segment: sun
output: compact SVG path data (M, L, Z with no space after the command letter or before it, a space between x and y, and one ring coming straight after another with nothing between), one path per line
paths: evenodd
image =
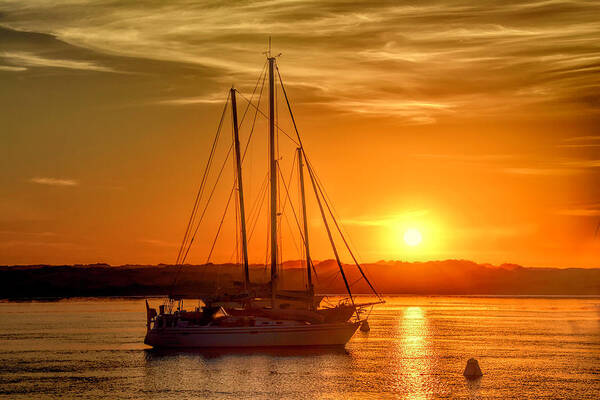
M419 245L422 241L422 235L420 231L414 228L408 228L404 233L403 239L408 246L414 247Z

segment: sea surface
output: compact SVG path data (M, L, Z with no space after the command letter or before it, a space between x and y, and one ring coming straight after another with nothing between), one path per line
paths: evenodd
M307 399L395 398L412 399L600 399L600 298L407 297L386 297L387 303L374 308L369 317L371 332L357 332L344 350L325 349L200 352L156 352L142 344L145 331L145 307L142 299L75 299L50 302L0 302L0 398L13 399ZM470 357L479 360L484 376L476 381L467 381L461 373ZM153 299L150 305L157 306L161 300Z

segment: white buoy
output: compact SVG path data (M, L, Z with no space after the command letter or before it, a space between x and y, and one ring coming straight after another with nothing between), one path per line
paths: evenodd
M473 358L472 358L467 361L467 364L463 373L464 376L468 379L476 379L482 376L483 376L483 374L480 368L479 364L477 360Z
M361 325L360 328L360 329L362 332L366 332L370 331L370 327L368 321L366 320L364 320Z

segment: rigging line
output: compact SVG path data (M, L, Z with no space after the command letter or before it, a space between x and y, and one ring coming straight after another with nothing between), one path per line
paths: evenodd
M327 192L322 181L318 175L316 171L314 171L317 182L322 188L325 200L329 203L333 212L333 217L339 220L339 214L338 214L334 204ZM353 243L352 238L347 232L342 223L340 223L340 227L343 233L348 239L350 243L354 249L353 251L357 254L357 259L361 258L359 252L358 254L357 246ZM352 251L350 248L347 250Z
M294 216L299 232L300 236L304 245L305 243L304 236L300 227L299 221L296 214L291 201L291 196L290 198L288 187L285 182L281 169L278 165L278 171L285 189L286 195L286 200L282 208L281 214L285 216L286 220L287 220L287 214L284 213L285 206L289 200L289 202ZM293 175L294 168L292 167L290 177L290 181L287 183L291 183L291 179ZM297 250L298 250L297 246L294 241L294 247L295 245ZM292 231L291 226L290 227L290 231ZM289 221L287 221L289 225Z
M251 101L253 98L255 93L259 83L260 83L262 77L263 84L264 86L264 78L266 74L266 71L267 61L265 61L262 71L256 83L251 96L250 99ZM247 112L249 108L249 104L248 104L245 109L239 124L239 125L240 130L244 120ZM262 94L262 89L261 92Z
M349 285L352 287L354 286L354 285L362 280L362 277L359 277Z
M301 138L299 134L295 120L283 81L279 70L277 64L276 67L280 83L292 121L301 148L307 164L308 169L312 180L312 173L313 171L312 166L309 161L303 148ZM328 204L326 196L323 196L323 199L329 211L339 233L343 240L345 245L364 279L365 279L375 294L380 298L381 298L368 279L362 269L344 236ZM321 189L319 186L319 192Z
M294 128L298 140L298 144L301 149L304 156L308 164L308 160L304 150L302 142L297 126L291 107L287 94L277 63L275 66L279 79L280 84L286 103ZM317 274L316 269L311 259L311 265L316 276Z
M339 274L339 269L336 273L326 278L324 278L323 282L323 288L329 288L332 284L337 278Z
M358 312L356 308L349 284L337 251L329 225L318 193L317 188L310 164L307 163L307 167L313 188L315 195L325 227L336 259L338 266L348 293L350 297L353 307L358 318L360 318Z
M205 215L211 200L215 192L218 183L223 172L229 157L233 148L233 142L230 146L225 159L222 165L216 180L214 184L209 197L201 215L198 221L195 229L192 238L188 244L187 249L185 253L181 262L185 261L199 228L202 221ZM245 146L244 152L242 158L242 164L244 160L254 131L254 124L253 122L253 126ZM254 122L255 122L256 118L256 114L255 112ZM264 85L264 78L263 80L263 87ZM262 93L262 87L261 89L261 95ZM259 99L260 102L260 96Z
M365 274L363 270L349 246L347 241L341 230L337 221L331 210L331 209L324 195L320 184L317 181L317 186L326 206L337 229L339 234L343 241L354 262L358 268L362 276L365 280L375 295L380 299L382 298L375 289ZM307 159L307 164L309 167L309 171L312 177L312 168Z
M287 214L283 214L289 230L293 237L293 230L288 218ZM292 242L293 243L298 255L301 256L301 252L298 247L295 241L296 240L291 240Z
M294 171L294 168L296 164L296 157L293 157L293 162L290 172L291 170L290 175L288 179L288 186L290 186ZM282 181L284 181L284 185L285 185L285 181L283 176L283 172L282 172L280 167L278 163L278 167ZM281 211L281 213L283 213L287 204L287 200L285 201L283 205ZM287 199L289 200L290 205L292 204L291 199L292 198L288 195ZM286 189L287 191L287 186Z
M371 284L366 272L358 261L360 255L356 249L357 246L352 242L351 236L347 234L342 224L337 222L338 219L336 210L334 205L326 191L324 186L317 173L314 171L317 182L324 195L325 202L333 219L335 223L339 233L343 240L348 250L361 274L367 282L375 294L381 299L381 297ZM346 237L355 249L354 252L346 241ZM354 253L358 253L357 254L356 258ZM328 207L331 206L331 209Z
M300 236L302 240L304 245L306 245L306 241L300 227L298 218L293 207L289 193L288 187L286 186L284 178L280 168L278 168L284 187L286 191L287 200L289 200L291 209L292 209L297 226L300 233ZM313 271L318 281L318 275L312 259L309 259ZM290 178L288 183L291 183L292 174L291 173ZM294 170L293 166L296 164L293 164L292 169L292 173ZM285 202L283 208L285 208L286 203Z
M311 257L310 262L311 266L315 277L318 283L319 282L320 284L319 275L317 273L317 271L313 262L312 258Z
M181 257L183 253L183 250L187 244L187 242L190 238L191 229L193 228L202 196L203 196L208 180L208 175L212 166L216 152L215 152L218 139L213 144L213 145L207 166L199 192L199 195L196 200L192 214L184 240L178 256L178 262L182 261ZM222 131L224 116L226 111L228 107L229 99L230 94L228 94L227 102L224 108L223 113L220 119L218 130L218 136Z
M207 202L198 221L195 229L181 262L183 263L186 259L192 245L201 223L205 215L211 200L215 192L218 183L221 177L233 147L233 144L231 144L228 151L225 159L218 174L217 178L213 186L210 194L207 200Z
M302 148L303 148L302 142L299 134L295 120L287 94L279 69L277 65L275 65L279 79L280 85L282 89L286 102L292 121L298 140L298 146Z
M228 94L218 127L216 136L212 146L211 151L200 187L197 194L189 221L187 225L185 234L177 256L176 265L183 262L186 258L196 233L205 213L215 188L223 169L223 166L217 179L214 186L206 206L198 222L198 226L195 231L193 236L187 245L187 249L182 260L182 254L188 240L190 232L190 228L194 225L195 219L199 204L199 201L202 196L212 161L214 157L216 146L221 130L225 114L229 103L230 94L228 91ZM252 94L251 99L253 98L262 76L262 85L263 87L266 73L266 67L267 63L265 63L257 81ZM179 268L174 277L173 286L176 284L178 274L181 268ZM243 122L250 106L247 106L241 121ZM255 116L252 130L253 130L256 117L256 113ZM247 145L243 156L245 156L248 145ZM227 159L231 150L231 146L226 158ZM262 86L261 88L261 96L262 94Z
M280 85L282 89L286 103L294 128L298 141L298 146L300 147L305 158L308 161L307 157L304 151L303 145L291 107L284 84L277 64L275 66L279 79ZM318 281L318 277L316 269L312 259L310 261L314 273Z
M207 209L211 199L227 161L231 151L233 145L231 145L228 151L225 161L224 161L216 181L211 192L211 194L204 209L200 218L197 223L198 224L196 228L194 233L194 237L202 220ZM266 73L266 62L255 86L252 94L251 99L253 98L259 83L262 77L262 84L260 93L259 98L259 103L262 95ZM255 112L252 128L247 142L244 151L242 162L246 155L249 145L254 129L256 118L256 114ZM219 127L219 132L220 132L222 125L224 117L229 101L230 93L227 99L226 105L220 120ZM192 242L193 238L187 246L188 247L184 256L183 261L186 257ZM241 121L243 121L250 106L247 106ZM196 209L198 207L196 204Z
M210 251L207 258L206 264L208 264L212 255L216 242L218 238L225 218L227 213L228 208L230 204L232 196L235 190L235 187L232 187L232 189L228 198L224 212L221 219L214 239L212 243Z
M279 173L282 179L286 194L286 203L284 203L284 208L287 201L288 200L289 200L292 211L299 231L300 232L300 236L303 242L303 244L306 244L304 238L304 236L300 227L299 221L295 212L295 210L291 204L291 200L289 194L288 188L285 182L281 171L279 167L278 169ZM283 215L283 210L282 213Z
M207 180L208 172L214 158L215 150L222 127L225 113L228 107L229 99L229 94L228 96L219 123L216 136L212 146L211 151L199 190L197 194L192 212L179 252L176 263L178 267L173 278L170 290L169 301L169 309L172 309L171 296L176 284L184 262L186 257L181 258L182 252L185 247L189 237L190 229L193 225L197 212L200 198L202 197ZM189 251L189 247L193 241L193 236L185 254ZM219 177L224 166L223 164ZM212 192L209 200L212 196Z
M370 285L372 289L375 289L371 285L366 272L362 268L361 263L357 262L360 258L360 254L358 254L357 246L354 244L350 235L348 235L341 223L338 225L337 219L339 219L336 211L332 201L325 189L323 184L316 171L313 169L315 176L317 182L324 197L325 202L333 219L336 224L338 231L343 240L348 251L352 257L357 267ZM306 162L312 166L305 152L303 152ZM346 241L347 238L355 249L354 251ZM380 299L381 297L375 290L374 292ZM332 209L329 209L330 205Z
M294 139L284 130L281 128L276 124L275 123L275 128L276 126L277 130L282 132L287 137L295 144L300 147L300 144ZM257 110L262 116L268 119L269 117L262 111L255 106L256 105L251 104L251 106ZM245 101L249 102L249 100L241 93L236 89L236 92L240 94L240 95Z
M259 190L259 194L255 200L253 205L250 211L248 219L251 221L249 225L251 226L250 233L249 231L247 242L249 244L252 238L254 230L257 224L260 214L266 193L267 193L268 179L269 173L268 175L268 171L261 185ZM255 215L254 214L258 209L258 213ZM233 252L230 258L230 260L233 256ZM260 207L256 206L260 205Z
M176 265L179 264L180 258L186 243L192 225L194 220L201 196L202 195L210 167L211 164L214 157L216 146L221 130L225 114L228 107L230 94L228 94L218 126L217 131L215 138L211 147L211 152L210 152L200 186L197 193L192 210L180 248L178 254L176 261Z
M260 101L262 97L263 90L266 77L266 72L265 74L262 82L261 89L259 95L256 109L252 125L248 139L245 146L243 155L242 156L242 164L245 159L249 146L255 127L258 111L258 106L260 106ZM250 104L252 103L247 103Z
M257 115L257 111L255 113L251 129L246 143L244 149L241 162L243 163L247 154L249 147L250 142L253 136ZM263 77L262 81L261 88L258 99L258 105L262 97L266 75L266 70L262 77ZM226 159L222 168L226 165L227 157ZM232 147L230 147L228 155L230 154ZM237 93L241 94L240 92L236 90ZM247 106L246 111L249 107ZM211 252L212 255L212 249ZM250 104L252 103L247 103ZM245 113L244 116L245 118ZM235 188L235 183L234 186ZM237 235L236 238L237 240Z
M252 218L255 221L252 224L251 230L250 232L248 241L250 241L252 238L259 219L267 192L268 182L269 173L267 172L265 179L261 188L259 192L260 194L260 203L259 201L256 213L257 212Z
M304 243L305 245L303 248L303 259L308 261L317 280L318 282L318 275L316 270L312 259L308 253L307 255L306 248L306 243ZM300 179L298 179L298 184L297 193L298 197L297 200L297 204L301 205L302 203L302 192ZM302 230L306 236L305 232L309 229L306 225L306 230ZM303 218L306 218L306 215L303 215ZM291 184L291 177L289 183ZM296 157L294 157L294 160L296 160ZM304 213L307 210L303 210ZM306 242L306 240L303 241ZM290 202L291 204L291 199Z
M249 214L249 220L252 221L256 218L256 212L260 201L262 197L262 194L268 181L268 172L263 179L260 186L259 187L258 193L250 209Z
M256 124L256 122L258 111L255 112L250 132L247 141L245 145L244 150L241 161L242 165L246 157ZM258 98L256 110L258 110L262 96L264 85L266 78L266 68L263 75L260 93ZM248 106L246 108L247 111L251 102L248 102ZM237 232L237 226L235 231ZM230 256L230 260L231 258L234 256ZM237 234L236 235L236 241L237 239ZM252 95L251 99L254 97ZM238 93L236 89L237 94ZM267 175L268 178L268 172ZM258 201L258 195L257 198ZM237 241L236 244L237 247Z

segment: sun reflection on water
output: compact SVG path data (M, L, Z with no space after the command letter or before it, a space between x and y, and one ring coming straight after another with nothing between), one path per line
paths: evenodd
M396 351L397 378L396 387L397 392L406 393L410 399L426 399L431 398L430 376L430 350L427 336L428 332L428 323L427 318L423 309L419 307L407 307L399 320L398 327L399 342Z

